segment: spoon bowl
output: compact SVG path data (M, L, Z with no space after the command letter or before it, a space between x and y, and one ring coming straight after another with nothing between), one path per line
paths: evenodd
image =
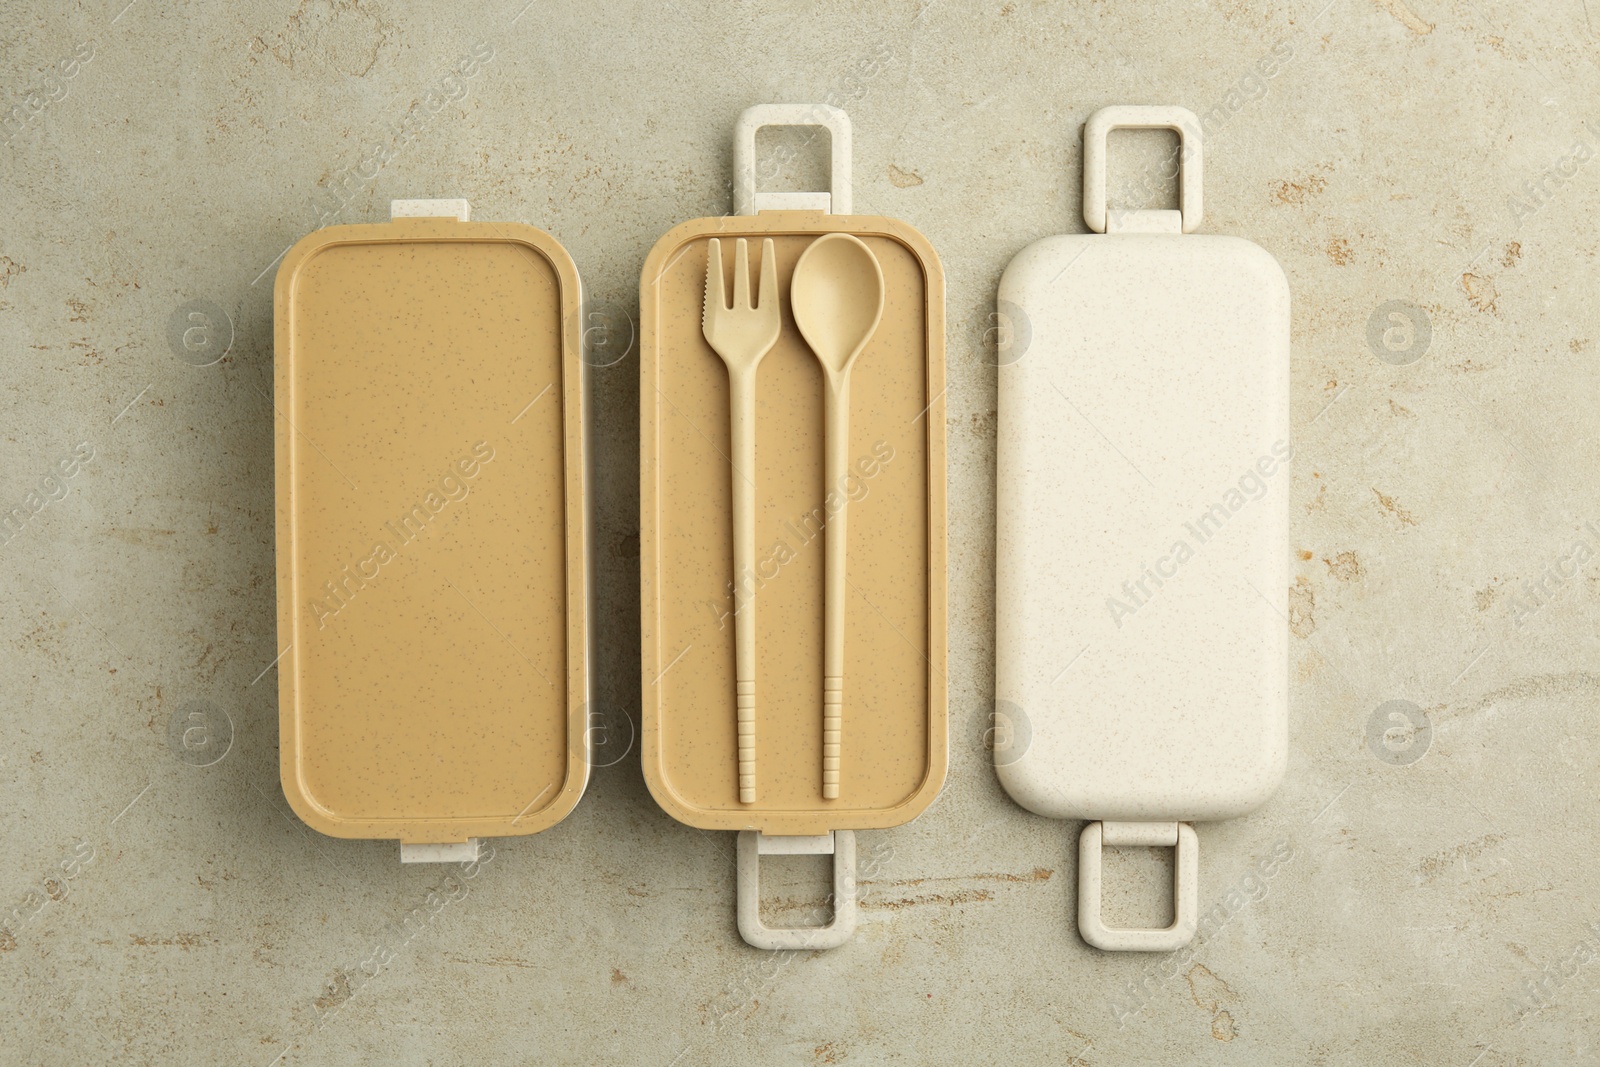
M845 373L878 328L884 306L884 280L880 263L870 248L857 237L844 233L830 233L814 241L802 254L795 267L791 284L791 307L799 331L830 375Z

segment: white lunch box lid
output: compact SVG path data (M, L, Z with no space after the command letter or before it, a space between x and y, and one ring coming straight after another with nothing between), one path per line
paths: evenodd
M1283 776L1287 752L1287 684L1289 291L1282 269L1266 251L1242 238L1191 235L1200 218L1199 123L1182 108L1105 108L1085 128L1085 219L1106 233L1049 237L1025 248L1008 266L999 287L999 310L1007 327L999 357L996 773L1018 803L1044 816L1160 826L1159 842L1180 846L1179 822L1240 816L1267 800ZM1104 193L1104 135L1118 125L1177 128L1183 139L1181 211L1106 212ZM1150 837L1145 831L1109 829L1114 840Z

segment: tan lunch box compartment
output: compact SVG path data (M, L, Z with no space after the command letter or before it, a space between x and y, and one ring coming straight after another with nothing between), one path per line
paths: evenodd
M823 105L767 105L746 110L735 134L734 216L685 222L662 237L646 260L641 281L641 518L643 766L651 794L674 819L702 829L738 831L738 926L747 943L764 948L829 948L848 941L856 922L854 830L897 827L926 810L943 787L948 763L944 279L939 259L925 238L902 221L850 212L850 126L843 111ZM759 917L759 855L818 852L834 856L833 921L819 928L771 929ZM832 134L831 192L755 194L754 133L762 125L826 126Z
M579 279L573 261L552 237L526 224L467 222L464 201L396 202L396 211L434 215L320 229L291 248L278 273L275 293L277 546L281 771L284 793L302 820L335 837L399 839L406 859L451 859L475 854L475 837L533 834L572 811L586 785L587 632Z

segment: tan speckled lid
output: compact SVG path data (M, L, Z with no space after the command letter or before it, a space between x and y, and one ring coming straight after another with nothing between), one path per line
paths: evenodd
M310 826L331 836L435 843L534 833L559 821L576 805L589 773L584 735L587 663L579 278L570 257L552 237L527 225L407 217L384 224L335 226L308 235L284 257L275 290L277 571L282 784L291 806Z

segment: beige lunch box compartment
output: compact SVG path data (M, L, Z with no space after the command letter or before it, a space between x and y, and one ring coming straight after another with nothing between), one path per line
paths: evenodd
M478 837L531 834L555 824L574 808L586 784L587 647L580 284L572 259L550 235L520 223L467 223L465 201L397 201L390 223L328 227L304 238L285 255L275 290L277 547L281 774L285 794L300 818L334 837L398 839L407 860L472 859Z
M854 921L853 830L900 826L928 808L943 786L948 759L945 590L944 279L938 258L922 234L897 220L848 214L849 128L838 109L798 105L751 108L736 133L736 193L748 214L695 220L672 229L653 248L642 274L641 489L643 752L645 778L654 797L676 820L704 829L740 831L740 926L747 941L760 947L830 947L849 938ZM829 234L852 234L882 269L882 313L850 369L847 445L831 479L825 464L828 378L795 318L791 282L800 256ZM724 281L737 275L740 240L747 256L751 305L780 304L775 341L758 366L754 391L754 554L742 577L735 570L735 505L734 376L707 338L708 258L717 251ZM834 924L820 929L774 930L761 926L756 911L756 856L774 852L835 853ZM753 194L753 137L760 125L826 125L833 131L833 194ZM848 516L842 602L843 672L838 730L824 737L827 525L838 514ZM754 609L754 683L737 677L736 623L747 606ZM739 703L754 694L742 751ZM826 796L824 766L836 767L837 797ZM767 248L776 264L764 285Z

